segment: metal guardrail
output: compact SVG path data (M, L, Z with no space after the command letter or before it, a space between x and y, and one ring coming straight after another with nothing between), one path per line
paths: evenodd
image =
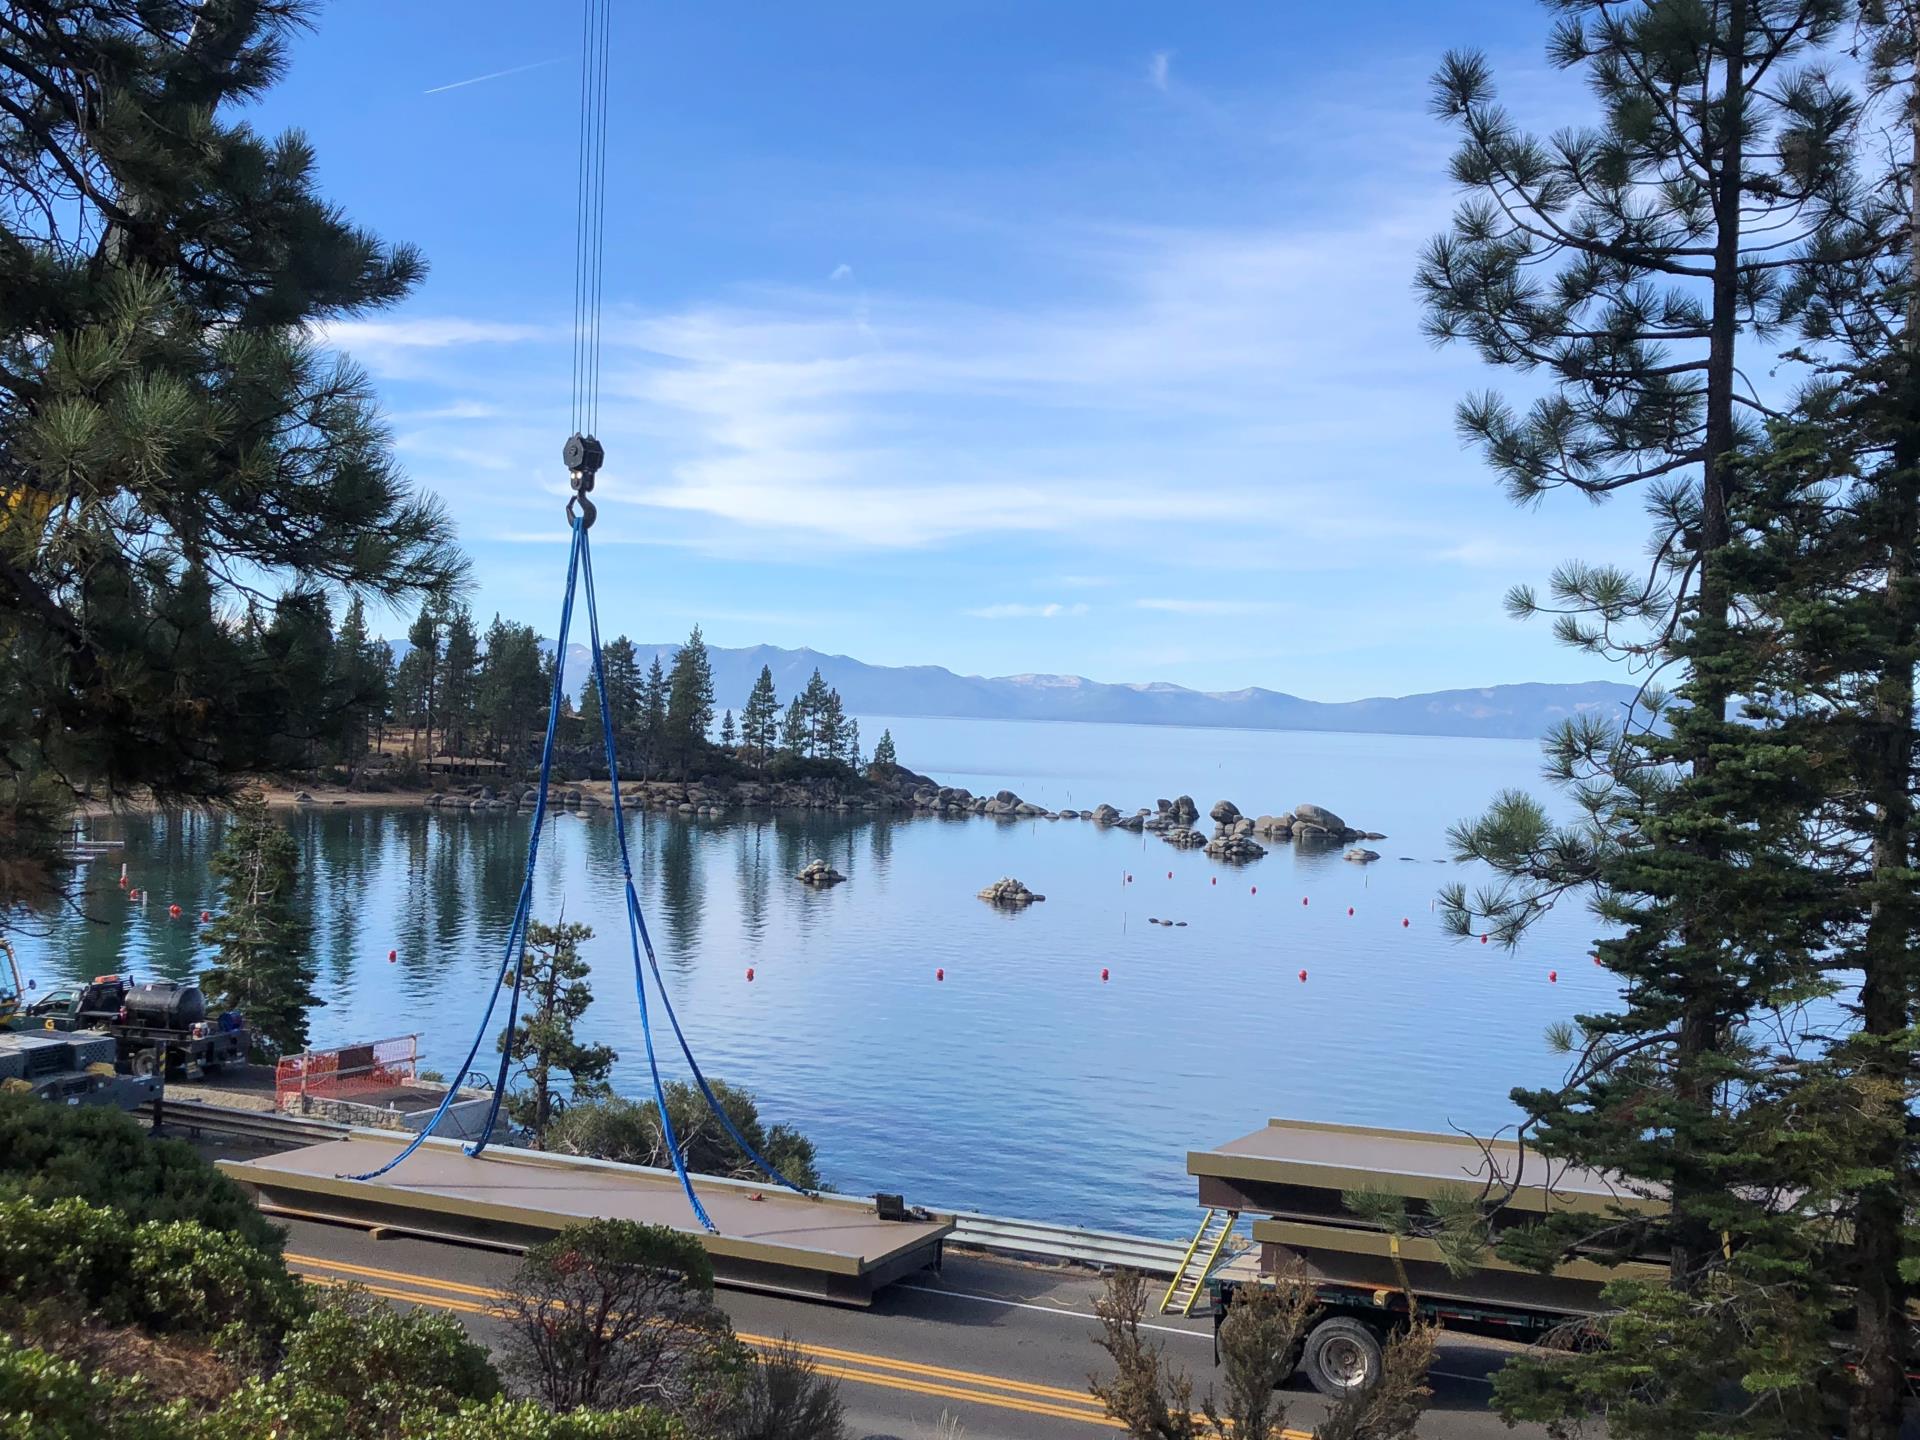
M969 1212L950 1212L956 1228L949 1239L953 1244L1021 1258L1102 1267L1126 1267L1150 1275L1170 1276L1178 1272L1186 1249L1185 1243ZM349 1125L271 1112L236 1109L195 1102L174 1101L165 1105L165 1128L287 1145L311 1144L341 1138L352 1132ZM151 1116L151 1104L141 1107L141 1114Z
M170 1132L185 1131L248 1139L270 1144L295 1145L315 1143L342 1138L350 1133L350 1127L343 1124L270 1112L215 1106L193 1101L167 1101L164 1106L163 1129ZM150 1101L139 1108L140 1115L151 1119L154 1107Z

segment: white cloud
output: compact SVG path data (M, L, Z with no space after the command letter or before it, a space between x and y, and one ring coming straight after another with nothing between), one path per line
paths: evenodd
M852 278L854 272L850 265L844 262L836 265L830 274L829 279L836 282L848 280Z
M1156 89L1164 93L1168 89L1171 51L1158 51L1151 56L1147 68L1148 81Z
M1089 612L1089 606L1084 603L1067 604L1052 602L1044 604L1003 603L965 610L964 614L976 618L992 620L1034 618L1046 619L1083 616Z
M423 317L414 319L330 321L316 328L316 338L325 344L352 351L359 349L387 350L429 348L434 349L477 344L500 344L552 338L562 333L552 327L497 322L458 317Z
M1277 601L1225 598L1142 598L1133 601L1135 608L1184 616L1232 616L1273 613L1289 607Z

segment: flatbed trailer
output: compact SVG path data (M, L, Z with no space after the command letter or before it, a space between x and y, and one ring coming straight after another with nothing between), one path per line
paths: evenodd
M1238 1293L1287 1273L1313 1288L1316 1307L1296 1362L1317 1390L1334 1397L1371 1386L1379 1378L1385 1343L1414 1316L1453 1332L1531 1344L1555 1333L1577 1336L1603 1307L1600 1291L1613 1278L1665 1276L1657 1255L1614 1263L1574 1258L1545 1276L1488 1255L1465 1277L1448 1270L1433 1240L1396 1235L1349 1212L1341 1197L1352 1190L1397 1194L1415 1216L1448 1190L1477 1189L1491 1181L1512 1191L1494 1221L1495 1230L1564 1210L1598 1212L1617 1207L1656 1212L1664 1206L1659 1196L1589 1171L1556 1168L1549 1174L1512 1144L1486 1144L1461 1136L1274 1119L1263 1129L1187 1156L1208 1219L1249 1215L1256 1249L1220 1265L1209 1264L1202 1283L1211 1300L1216 1336Z

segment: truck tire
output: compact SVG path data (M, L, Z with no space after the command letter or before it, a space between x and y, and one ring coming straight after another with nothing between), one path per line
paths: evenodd
M142 1078L151 1078L158 1073L160 1066L159 1052L154 1049L142 1049L134 1053L130 1061L130 1070L133 1075Z
M1373 1388L1380 1380L1383 1364L1383 1349L1380 1337L1366 1323L1338 1315L1322 1321L1307 1335L1301 1364L1312 1387L1324 1396L1335 1400Z

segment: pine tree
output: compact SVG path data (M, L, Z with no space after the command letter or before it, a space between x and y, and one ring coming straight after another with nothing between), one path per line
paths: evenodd
M337 745L345 723L345 700L333 687L336 668L330 614L324 596L313 590L292 590L275 600L271 621L259 631L258 646L264 672L272 677L276 695L272 709L280 718L281 738L271 757L279 767L307 767L316 763L320 747Z
M643 774L652 775L662 762L667 735L667 706L668 684L657 651L640 689L639 753Z
M769 756L775 748L779 706L770 667L764 665L754 684L742 713L741 738L750 758L758 768L764 769Z
M241 774L269 763L285 728L271 674L228 630L247 592L335 588L404 601L447 582L459 569L441 508L413 496L396 468L366 377L313 339L328 321L397 304L425 272L417 251L381 244L316 190L316 156L297 131L276 138L259 132L257 103L281 73L304 16L299 6L100 5L73 0L30 0L8 7L0 93L0 228L0 710L0 814L49 782L118 797L143 786L163 800L221 799Z
M719 741L722 748L731 754L736 749L737 739L733 713L729 707L724 713L720 730Z
M595 676L589 673L583 685L577 711L579 724L568 736L569 741L585 747L591 757L600 757L603 753L601 693Z
M886 729L876 745L872 759L871 770L882 777L890 776L898 767L895 745L889 729Z
M861 765L861 744L857 719L849 718L843 727L841 742L837 752L837 758L851 769L858 771Z
M713 719L714 694L711 665L700 627L695 625L686 643L677 651L669 674L666 716L666 743L670 761L678 774L690 774L706 748Z
M618 744L617 754L623 769L629 769L637 763L641 705L642 680L635 646L629 638L623 635L603 647L602 660L609 714Z
M309 941L309 928L295 891L299 852L292 834L269 814L262 796L255 790L236 801L229 826L210 867L221 888L221 908L205 935L217 954L201 981L216 1008L240 1011L252 1028L257 1052L267 1060L307 1048L308 1012L322 1004L313 990L316 978Z
M1762 518L1742 481L1761 418L1779 419L1743 380L1734 354L1746 335L1794 326L1816 344L1788 360L1820 366L1878 329L1857 280L1911 224L1910 212L1854 178L1862 109L1827 62L1848 6L1748 0L1709 7L1569 2L1552 50L1557 64L1585 67L1607 113L1603 129L1532 141L1494 103L1484 61L1450 56L1438 83L1439 107L1464 130L1454 176L1476 193L1420 268L1434 336L1470 340L1490 362L1548 374L1552 388L1522 417L1492 395L1467 402L1459 420L1521 502L1563 485L1597 497L1642 484L1655 520L1651 576L1571 563L1553 577L1558 634L1575 647L1677 675L1678 706L1657 695L1622 726L1589 720L1564 726L1550 742L1550 771L1581 808L1577 824L1554 824L1532 798L1512 793L1455 835L1460 854L1488 861L1502 878L1477 895L1448 891L1449 921L1511 943L1557 899L1582 892L1614 931L1596 953L1621 978L1626 1004L1561 1036L1575 1057L1564 1087L1519 1093L1528 1144L1549 1158L1658 1184L1669 1208L1657 1217L1566 1217L1503 1237L1508 1256L1544 1264L1580 1246L1667 1254L1671 1288L1616 1286L1610 1347L1554 1368L1518 1365L1499 1387L1508 1414L1563 1420L1601 1403L1615 1436L1825 1434L1834 1418L1824 1287L1834 1259L1817 1241L1828 1218L1805 1207L1848 1203L1814 1178L1858 1161L1814 1119L1816 1098L1846 1083L1832 1066L1792 1067L1747 1031L1833 984L1826 970L1849 906L1836 803L1847 783L1840 752L1812 718L1842 703L1783 667L1784 637L1811 623L1805 567L1757 561L1769 528L1818 530L1790 506ZM1518 614L1545 608L1524 588L1510 602ZM1886 1285L1871 1302L1884 1334Z
M398 666L398 686L403 715L421 735L420 753L423 762L431 762L434 753L433 744L439 701L442 634L440 602L436 596L425 603L408 630L409 651Z
M444 650L441 662L440 701L445 747L452 755L469 758L476 748L473 743L479 712L479 643L471 613L465 604L447 606L444 630Z
M806 754L810 738L810 724L801 698L796 696L788 706L781 729L778 747L783 756L796 759Z
M1655 521L1653 578L1573 562L1553 577L1560 636L1583 650L1661 664L1675 658L1668 642L1684 626L1693 751L1680 756L1708 792L1730 691L1720 672L1731 598L1717 566L1730 535L1726 509L1734 454L1768 412L1738 377L1736 346L1743 335L1776 323L1784 283L1832 246L1834 220L1857 202L1847 152L1860 111L1852 96L1816 68L1786 69L1836 38L1845 4L1739 0L1714 8L1572 0L1551 44L1556 65L1584 68L1605 109L1601 127L1534 140L1495 103L1488 65L1478 55L1450 54L1436 81L1436 108L1462 130L1452 173L1470 193L1449 234L1432 242L1418 271L1434 338L1469 340L1489 362L1551 376L1550 389L1522 416L1491 393L1461 406L1459 428L1480 445L1515 501L1529 503L1562 486L1595 498L1642 485ZM1655 823L1666 776L1633 741L1643 717L1623 732L1598 719L1569 723L1553 741L1553 763L1588 813L1584 826L1552 828L1529 797L1510 795L1460 836L1462 850L1485 859L1510 880L1472 902L1453 891L1449 915L1463 932L1482 925L1510 944L1554 898L1584 888L1606 897L1609 880L1657 887L1674 926L1657 987L1674 1001L1628 1011L1642 1041L1661 1050L1674 1216L1664 1237L1677 1287L1701 1284L1722 1248L1710 1216L1727 1198L1710 1158L1687 1141L1715 1128L1715 1078L1759 992L1709 940L1717 925L1704 914L1693 932L1686 907L1714 908L1721 835ZM1524 587L1511 600L1521 614L1541 607ZM1651 946L1634 959L1651 974L1661 963ZM1642 871L1608 870L1629 849ZM1681 787L1673 802L1688 810L1699 798Z
M368 749L372 733L379 680L373 653L374 642L368 633L364 601L356 594L349 599L333 648L332 673L328 685L341 706L340 755L354 768Z
M530 1132L532 1148L543 1149L548 1128L567 1100L600 1099L611 1094L607 1081L618 1054L607 1046L582 1044L575 1035L575 1027L593 999L588 981L592 968L579 954L579 944L593 936L590 926L568 921L555 926L535 921L528 923L521 973L522 1014L511 1036L502 1036L497 1043L518 1066L527 1087L509 1093L506 1103L510 1119ZM565 1099L555 1092L562 1075L570 1088Z
M481 722L491 756L517 766L531 763L534 738L542 727L550 693L550 676L546 673L538 637L530 625L505 622L497 613L488 629L478 688Z

